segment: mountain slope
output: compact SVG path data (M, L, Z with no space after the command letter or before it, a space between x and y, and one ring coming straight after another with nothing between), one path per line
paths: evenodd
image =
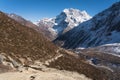
M55 40L56 43L62 44L61 46L65 47L66 48L70 48L87 47L93 47L105 44L112 43L119 43L120 41L120 36L119 38L120 32L120 24L119 26L120 22L120 2L118 2L114 4L109 8L105 10L98 14L88 21L87 21L83 23L66 33L62 35Z
M9 17L13 19L23 25L34 29L38 31L38 26L34 24L30 21L27 20L20 16L13 13L10 14L6 13L8 16Z
M0 51L1 53L5 53L13 57L16 56L16 58L21 58L21 57L25 59L27 61L26 59L31 58L29 59L36 60L45 60L50 58L56 54L56 51L57 49L52 43L45 39L43 35L39 34L39 33L32 29L22 25L18 23L12 19L11 19L1 12L0 13Z
M39 21L38 21L37 25L42 26L40 25L45 26L46 26L45 30L49 32L54 38L52 39L54 39L58 36L64 33L65 33L75 27L79 24L85 21L90 19L92 17L88 15L86 11L81 11L77 9L69 8L71 9L64 9L59 15L54 18L46 19L48 18L43 19Z
M10 14L6 13L8 16L9 17L13 19L19 23L23 25L33 29L37 31L38 33L42 33L46 38L50 40L50 38L51 40L53 36L49 34L51 33L46 29L46 25L40 25L38 26L34 24L30 21L27 20L20 16L13 13Z

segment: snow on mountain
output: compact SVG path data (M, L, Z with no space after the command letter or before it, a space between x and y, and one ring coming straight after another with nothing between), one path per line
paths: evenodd
M81 23L85 21L90 19L91 17L91 15L90 17L86 11L81 11L77 9L69 8L71 9L64 9L63 11L66 15L67 16L66 21L67 22L69 22L69 20L71 20L70 23L69 23L70 25L73 21L74 25L75 26L79 25L79 23Z
M35 23L39 26L40 25L45 25L51 27L55 25L55 19L53 18L45 18L43 19L36 22L38 23Z
M40 25L44 26L48 26L47 27L46 29L50 32L52 33L52 32L56 33L56 36L60 35L70 30L76 26L77 26L81 23L90 19L91 17L92 16L88 15L86 11L81 11L77 9L69 8L71 9L64 9L59 15L54 18L46 18L39 21L38 21L37 25L42 26Z
M120 36L119 38L120 32L120 2L118 2L114 4L109 8L101 12L95 16L91 19L85 22L84 22L78 26L74 28L66 33L58 37L55 41L57 43L61 43L64 45L60 45L66 48L71 48L86 47L84 48L89 47L93 47L102 45L106 44L115 43L120 43Z
M109 54L110 54L120 57L120 43L115 43L111 44L107 44L100 46L96 48L98 51L107 52Z
M81 11L77 9L69 8L71 9L64 9L62 13L56 17L55 22L57 25L56 24L53 28L59 33L57 34L62 33L63 33L67 31L68 31L76 26L77 26L81 23L85 21L90 19L91 18L87 13L86 11Z

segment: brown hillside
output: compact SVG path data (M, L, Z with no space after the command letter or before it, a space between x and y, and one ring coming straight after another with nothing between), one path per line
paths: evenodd
M65 51L65 53L62 52L64 56L61 57L54 61L50 63L49 67L51 67L56 68L62 70L66 70L81 73L79 74L84 74L88 77L93 79L94 80L114 80L114 76L113 76L111 71L101 68L96 67L92 65L91 65L88 63L86 61L82 56L75 57L75 55L69 55L67 52L67 55Z
M56 50L57 50L56 46L55 46L47 40L39 33L38 33L34 30L30 28L26 27L22 25L10 18L5 15L4 13L0 12L0 53L6 53L11 56L15 58L19 58L22 57L22 58L24 57L25 59L30 58L33 60L38 60L38 59L42 61L50 58L56 54Z

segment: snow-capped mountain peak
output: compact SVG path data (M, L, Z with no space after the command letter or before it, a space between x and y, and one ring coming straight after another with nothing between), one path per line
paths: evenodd
M81 11L79 9L69 8L68 9L64 9L63 12L68 16L72 16L77 17L81 16L82 17L91 18L91 17L85 10Z
M50 26L50 27L54 25L55 24L54 19L55 18L44 18L44 19L37 21L36 25L39 25L37 26L42 25Z
M63 12L64 13L66 14L66 18L69 20L73 21L75 23L81 23L91 18L91 16L84 10L85 11L81 11L77 9L70 8L68 9L64 9Z
M88 15L86 11L81 11L77 9L70 8L68 9L64 9L61 13L61 14L56 17L55 22L56 23L59 25L53 27L58 33L59 34L63 33L68 31L76 26L77 26L81 23L85 21L90 19L91 17L92 16Z
M67 10L67 8L62 11L65 13L70 15L74 15L71 13L80 12L80 10L72 8L68 8Z
M71 48L86 47L84 48L90 47L94 47L106 44L116 43L120 43L120 36L119 38L120 32L120 2L117 2L107 9L106 9L103 11L94 16L93 18L81 24L75 28L57 38L56 41L60 41L64 43L63 47L67 48Z
M54 18L45 18L39 21L38 21L37 25L41 26L42 25L49 27L48 28L48 30L52 30L52 32L50 31L48 31L52 33L54 30L56 34L57 32L57 36L62 34L68 31L77 26L81 23L90 19L92 17L85 11L81 11L77 9L69 8L68 9L64 9L59 15ZM50 29L51 28L53 29Z

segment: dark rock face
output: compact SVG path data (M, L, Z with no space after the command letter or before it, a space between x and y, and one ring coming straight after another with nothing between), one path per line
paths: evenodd
M70 48L85 47L93 47L105 44L112 43L119 43L120 41L120 36L119 38L120 32L120 2L118 2L114 4L109 8L98 14L92 18L92 19L81 24L77 27L75 27L75 28L60 36L54 41L56 43L61 42L63 43L62 47L66 48Z

